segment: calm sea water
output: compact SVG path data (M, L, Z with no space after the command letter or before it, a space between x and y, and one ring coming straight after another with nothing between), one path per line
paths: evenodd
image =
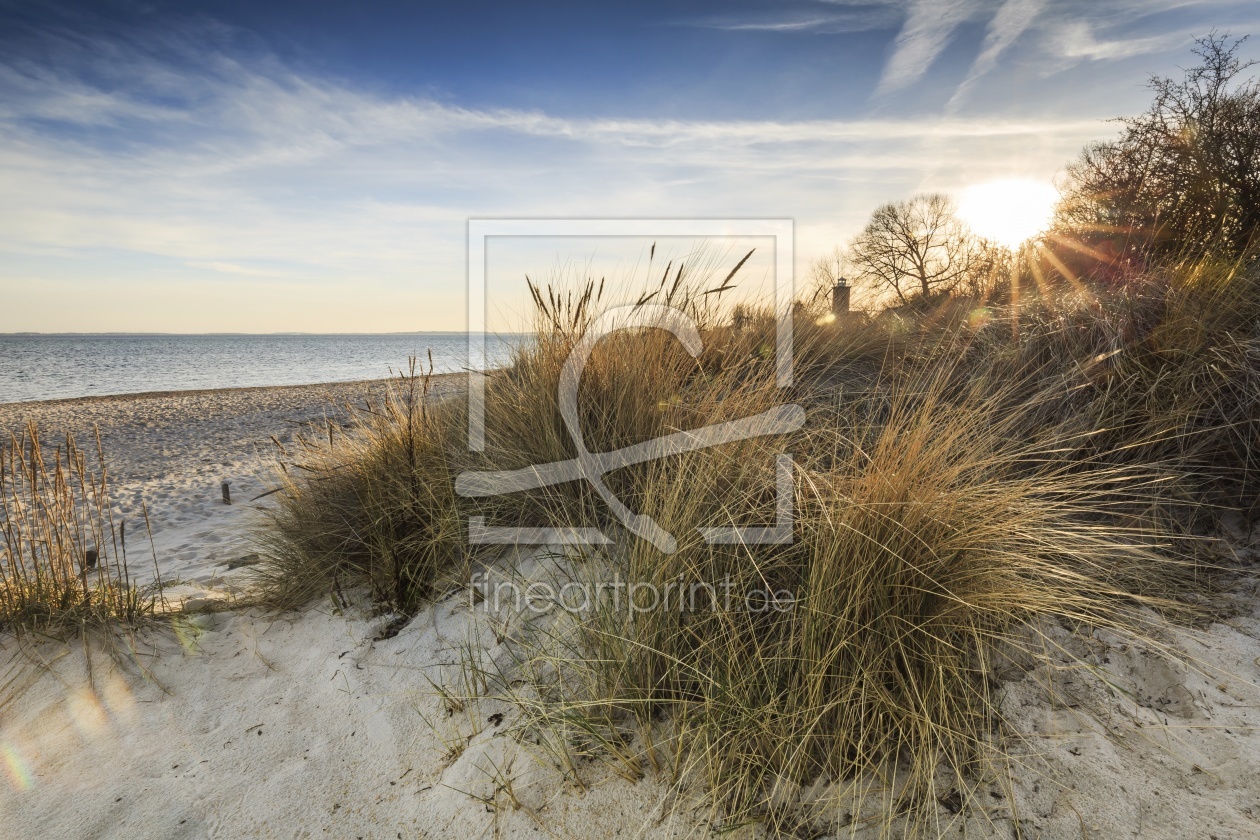
M384 378L406 367L410 354L424 359L431 350L435 373L459 372L467 367L466 337L462 334L431 334L362 335L0 335L0 403L159 391L307 384ZM491 367L506 363L512 346L526 338L513 335L487 338L487 359Z

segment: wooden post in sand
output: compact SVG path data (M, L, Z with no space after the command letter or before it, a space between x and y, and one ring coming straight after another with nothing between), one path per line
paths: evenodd
M227 505L231 505L230 484L229 482L225 481L221 484L223 502Z

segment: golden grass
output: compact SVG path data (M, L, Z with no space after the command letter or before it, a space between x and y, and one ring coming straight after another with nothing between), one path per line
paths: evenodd
M37 427L31 423L21 437L12 436L0 449L0 630L49 634L121 624L133 626L153 616L160 599L160 576L154 586L141 587L133 580L122 520L116 520L109 493L109 480L98 437L95 473L87 455L69 435L49 453L42 445ZM145 526L131 529L133 546Z
M708 294L722 284L668 273L639 299L670 302L699 323L706 350L696 359L660 329L621 332L599 343L582 378L578 406L589 449L602 451L753 414L791 400L807 408L807 426L797 434L735 443L621 469L605 478L620 500L679 537L678 551L666 555L637 538L580 559L570 570L577 577L617 573L630 583L701 594L701 608L639 611L602 602L580 615L509 638L529 690L498 686L527 712L525 723L575 777L581 753L600 754L631 779L650 768L701 782L721 826L758 822L781 831L834 830L859 794L882 797L884 830L909 812L911 827L930 834L942 785L966 792L989 772L1003 726L991 674L994 659L1047 619L1109 627L1141 637L1156 614L1183 611L1172 595L1191 591L1203 572L1168 527L1168 512L1254 500L1260 384L1255 270L1201 263L1134 280L1128 287L1023 302L1018 310L963 299L836 324L806 306L797 309L797 386L783 394L773 384L773 317L747 308L723 314ZM354 434L305 443L301 467L288 475L264 571L273 602L292 606L339 585L366 584L389 609L414 610L449 581L465 580L474 556L462 528L469 514L508 525L592 525L626 536L585 482L487 499L463 499L454 492L454 476L464 469L515 469L575 456L556 398L563 362L602 307L602 286L590 284L572 296L534 287L539 336L487 382L486 452L468 455L463 401L425 402L423 376L403 377L387 403L360 413ZM775 452L793 453L796 521L791 545L708 545L698 528L775 522ZM756 589L792 593L791 610L757 610L704 603L704 594L725 581L736 594ZM840 792L812 800L801 791L821 781Z
M1254 264L1206 259L1155 270L1113 288L1084 288L1061 297L1041 296L1013 311L1009 306L993 308L990 327L951 346L968 360L955 367L966 374L972 390L990 390L1017 381L1021 387L1007 391L1012 405L1036 404L1039 410L1029 413L1029 435L1053 431L1073 450L1062 457L1083 464L1125 464L1164 470L1176 476L1184 512L1192 518L1218 505L1254 513L1260 487L1260 336L1256 327L1260 309L1260 272ZM1020 330L1014 336L1009 326L1017 316Z
M391 384L381 402L352 409L352 432L338 434L330 424L327 439L298 435L296 461L279 475L283 504L268 512L268 526L258 534L268 562L256 568L255 579L264 600L278 607L297 607L344 585L369 585L373 598L387 610L414 611L430 596L439 577L460 567L462 521L454 497L453 474L448 452L456 431L447 405L433 405L426 399L431 381L412 361L410 369Z
M895 396L886 422L816 429L790 444L799 461L796 542L789 546L711 546L698 539L696 528L724 520L743 521L774 503L730 488L766 486L773 447L762 444L689 457L645 499L645 509L676 534L692 534L672 556L639 541L594 563L598 570L659 591L700 593L685 609L633 610L604 598L590 612L541 633L516 636L521 671L539 676L529 690L545 698L541 705L524 700L534 727L576 733L601 745L620 744L614 754L625 776L654 765L677 779L698 778L709 792L721 826L764 820L780 831L831 831L862 805L847 787L807 807L799 795L812 782L866 779L863 795L890 794L929 831L937 797L950 787L964 791L995 772L993 746L1002 724L992 672L995 651L1012 649L1040 619L1067 619L1143 634L1152 620L1139 607L1178 608L1168 595L1192 576L1193 567L1160 551L1153 527L1107 521L1104 513L1127 495L1144 496L1150 477L1118 469L1075 474L1011 438L1019 418L996 416L991 406L954 407L918 394L911 399ZM790 592L795 601L791 610L749 608L744 592Z

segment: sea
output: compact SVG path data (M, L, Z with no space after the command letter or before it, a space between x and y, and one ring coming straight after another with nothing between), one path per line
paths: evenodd
M407 369L409 358L414 356L427 371L431 352L433 373L455 373L468 368L467 337L462 333L409 333L395 334L158 335L154 334L0 334L0 403L75 398L132 393L327 383L385 378ZM524 335L500 335L486 337L486 367L500 367L508 362L513 348L530 339Z

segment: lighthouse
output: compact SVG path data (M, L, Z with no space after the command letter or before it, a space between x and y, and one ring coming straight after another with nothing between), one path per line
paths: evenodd
M833 288L832 307L833 314L839 319L846 317L849 313L850 309L850 287L846 278L840 277Z

